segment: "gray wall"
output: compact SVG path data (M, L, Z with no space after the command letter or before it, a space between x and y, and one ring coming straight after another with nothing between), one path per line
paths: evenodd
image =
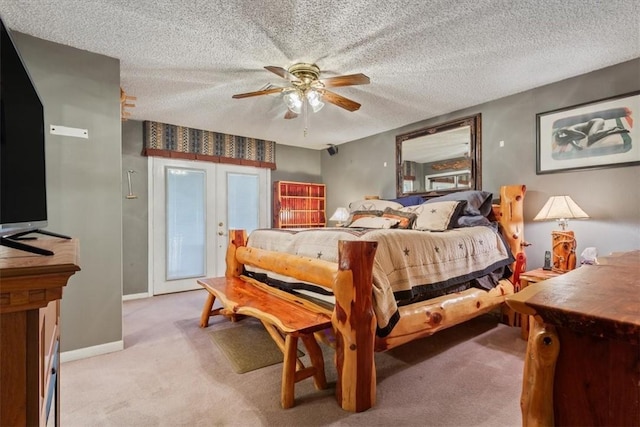
M272 171L271 177L273 182L282 180L287 181L292 181L316 183L322 183L320 156L320 151L277 144L276 149L276 161L277 169Z
M395 198L395 136L429 125L482 112L482 188L492 192L498 198L500 185L524 183L527 187L525 202L525 239L533 244L527 250L529 268L542 266L544 251L551 248L551 231L558 228L555 223L531 221L550 195L568 194L591 216L591 220L570 222L570 229L575 231L578 244L578 256L585 247L595 246L600 254L640 248L640 166L633 166L536 175L536 114L612 96L640 90L640 58L631 61L449 114L341 145L338 155L332 157L322 151L322 177L328 188L328 213L365 195L376 194L384 198ZM499 147L500 140L504 141L504 147Z
M80 243L80 271L73 276L64 291L61 307L61 351L68 351L122 340L122 237L121 164L121 138L119 92L119 60L50 42L15 32L15 39L45 106L46 154L49 230L78 238ZM89 139L49 135L49 124L88 129Z
M148 258L148 158L141 155L143 147L143 124L139 121L127 121L122 123L122 190L123 208L122 212L123 222L123 295L147 294L149 273ZM127 198L129 191L127 176L129 170L135 171L131 174L132 192L137 198Z
M327 186L327 211L329 216L339 206L347 207L349 202L363 199L365 195L377 195L382 198L394 198L396 194L395 169L395 135L405 131L398 129L340 145L338 154L330 156L325 150L321 151L321 160L323 181Z
M525 200L525 238L534 245L527 248L527 255L531 261L530 266L542 266L544 250L551 250L551 231L559 228L555 222L532 222L533 218L551 195L568 194L592 218L584 221L571 221L568 227L576 233L578 255L587 247L596 247L601 255L616 251L622 251L640 248L640 185L640 166L621 167L536 175L536 143L535 114L630 92L640 90L640 58L632 61L610 67L480 106L483 116L483 186L494 191L503 183L519 181L527 185L527 194ZM499 140L505 140L505 148L498 147Z

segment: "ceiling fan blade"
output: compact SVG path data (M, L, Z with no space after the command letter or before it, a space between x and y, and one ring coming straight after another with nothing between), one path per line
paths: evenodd
M273 73L281 77L290 81L297 82L301 81L295 76L285 69L281 67L275 66L265 66L264 68Z
M284 119L293 119L298 117L298 114L295 113L288 109L287 110L284 116Z
M324 89L322 97L323 100L338 106L352 112L358 110L362 104L360 104L347 98L330 91Z
M233 95L232 98L237 99L245 98L250 97L270 94L274 93L278 93L282 91L287 88L276 87L278 88L273 88L269 89L246 93L238 94Z
M338 76L325 79L321 79L320 82L324 84L325 87L334 87L356 85L369 84L370 82L369 77L361 73L357 74Z

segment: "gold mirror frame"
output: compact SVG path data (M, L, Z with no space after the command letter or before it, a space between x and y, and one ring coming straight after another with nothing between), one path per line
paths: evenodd
M397 197L415 196L434 197L458 191L469 190L481 190L481 113L478 114L427 127L396 136L396 191ZM440 188L434 189L426 188L426 178L424 174L412 177L414 181L425 182L424 188L418 187L418 190L410 191L405 188L405 176L403 165L403 145L408 144L428 144L424 147L437 143L439 134L450 133L465 128L469 128L469 151L463 156L452 154L451 158L428 164L432 167L435 163L439 163L444 171L441 177L448 177L451 182L450 188Z

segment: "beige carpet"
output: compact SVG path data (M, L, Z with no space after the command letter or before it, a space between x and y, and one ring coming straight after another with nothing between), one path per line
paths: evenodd
M521 426L521 417L519 405L525 344L518 329L500 325L493 316L484 316L388 352L375 354L378 378L376 406L364 412L355 414L340 409L335 400L336 373L331 350L324 349L329 389L316 391L311 378L297 383L295 388L296 406L285 411L280 406L281 365L277 364L242 374L234 373L222 351L210 341L210 330L234 327L228 320L220 317L212 318L209 328L199 329L200 312L206 296L204 289L125 302L123 306L124 350L87 359L63 363L60 372L61 394L61 425L66 427L109 426L354 426Z
M260 321L250 318L246 318L236 323L236 326L222 329L215 329L211 331L209 335L212 340L223 352L233 369L237 373L244 373L283 362L283 354L266 330ZM299 357L303 356L303 353L299 351Z

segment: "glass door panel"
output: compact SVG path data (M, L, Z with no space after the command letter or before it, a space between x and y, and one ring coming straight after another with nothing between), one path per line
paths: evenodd
M193 170L180 168L166 167L166 181L166 280L173 280L200 277L204 276L206 272L205 262L207 253L205 244L206 230L206 173L202 170Z

